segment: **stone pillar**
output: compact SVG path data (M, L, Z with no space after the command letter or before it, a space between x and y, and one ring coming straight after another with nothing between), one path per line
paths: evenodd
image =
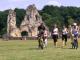
M16 13L14 12L15 11L10 9L9 12L7 20L7 34L10 38L11 31L15 28L16 28Z
M10 37L20 37L20 30L17 28L16 23L16 13L14 12L15 11L10 9L9 12L7 22L7 35Z

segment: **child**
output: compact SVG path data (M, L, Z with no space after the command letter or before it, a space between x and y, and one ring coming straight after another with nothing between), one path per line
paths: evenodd
M44 47L48 46L47 45L47 42L48 32L45 28L44 33L44 38L43 36L44 42Z

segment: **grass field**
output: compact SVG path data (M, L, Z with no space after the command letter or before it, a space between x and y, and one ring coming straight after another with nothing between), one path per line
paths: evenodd
M48 40L48 47L43 50L38 49L37 44L38 46L37 40L25 40L27 41L21 40L12 40L6 41L0 40L0 60L80 60L80 47L76 50L77 49L70 49L71 45L69 40L68 43L68 45L66 47L62 48L61 47L61 41L59 40L58 44L58 48L55 48L53 45L53 41L52 40ZM80 41L79 40L79 44L80 46Z

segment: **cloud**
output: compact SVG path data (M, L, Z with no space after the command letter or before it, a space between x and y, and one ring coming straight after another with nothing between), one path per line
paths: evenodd
M49 2L45 5L50 5L57 6L61 6L61 3L56 1L47 1Z

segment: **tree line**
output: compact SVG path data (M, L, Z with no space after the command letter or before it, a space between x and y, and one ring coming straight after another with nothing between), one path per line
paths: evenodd
M73 6L67 7L62 6L60 7L50 5L52 6L45 5L47 6L43 6L45 7L41 10L39 10L40 15L41 15L43 20L45 23L49 28L51 31L52 26L55 24L57 24L60 29L63 25L64 25L68 27L70 25L74 22L77 22L79 26L80 20L80 8L78 7L71 7ZM6 33L7 31L7 18L9 10L4 10L6 11L0 11L0 35L2 35ZM17 27L19 27L22 21L23 20L26 13L26 10L24 9L15 8L16 15L16 19Z

